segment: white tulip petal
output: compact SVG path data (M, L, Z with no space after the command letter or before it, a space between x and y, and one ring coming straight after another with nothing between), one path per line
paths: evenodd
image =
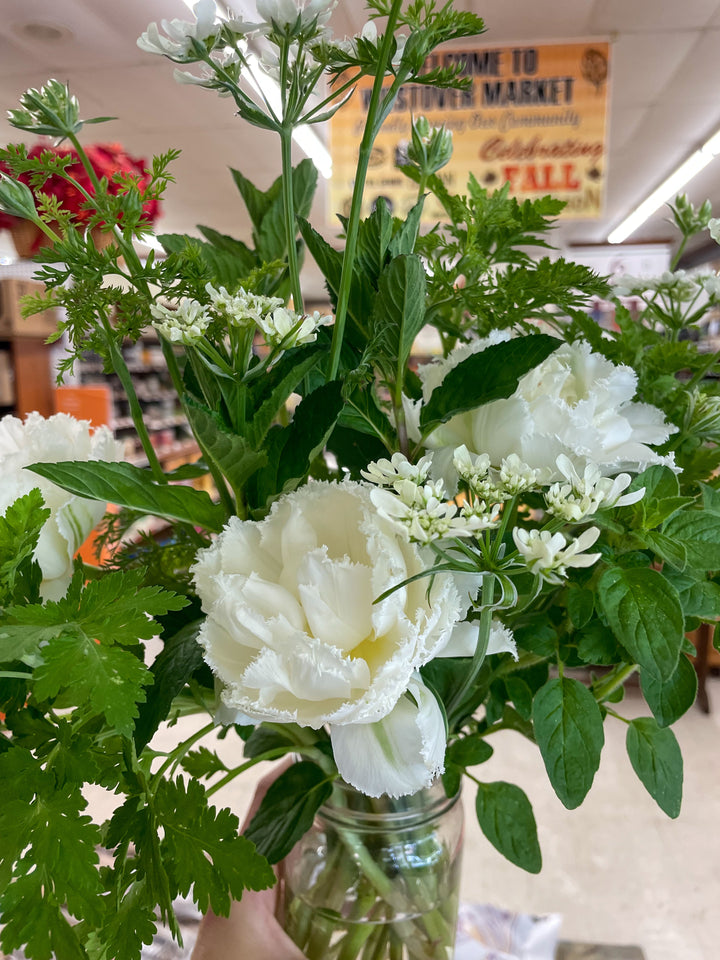
M326 551L316 550L306 555L298 570L298 592L309 629L310 634L329 644L345 650L351 650L371 635L372 629L371 619L373 596L370 568L360 564L353 564L348 560L334 561L327 557Z
M412 794L428 786L443 771L446 737L443 714L434 696L417 676L408 685L408 691L413 697L403 695L389 714L377 723L332 726L330 731L334 757L340 773L344 780L368 796L377 797L384 795L396 797Z

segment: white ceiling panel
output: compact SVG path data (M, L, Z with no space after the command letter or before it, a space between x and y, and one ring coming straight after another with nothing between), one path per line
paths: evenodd
M718 0L650 0L595 0L590 23L592 29L610 32L627 33L644 32L648 30L665 31L701 29L709 25L718 14L720 7Z
M624 34L619 36L611 46L610 61L612 92L611 110L615 103L622 107L641 104L649 105L656 101L666 86L670 85L677 73L682 71L685 61L695 45L698 34L690 31L678 31L671 33Z

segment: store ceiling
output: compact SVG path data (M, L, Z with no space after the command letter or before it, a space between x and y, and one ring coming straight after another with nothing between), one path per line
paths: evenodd
M274 136L246 126L233 115L232 103L199 88L176 85L169 61L141 52L134 42L150 20L189 16L183 0L0 0L0 108L13 107L21 91L53 76L69 81L85 116L112 115L120 119L103 127L88 128L87 135L100 140L121 142L129 152L146 158L171 146L183 150L175 169L177 184L168 191L161 231L191 233L198 222L240 237L248 237L249 225L226 168L235 166L260 185L267 185L280 170ZM458 8L474 10L486 20L488 44L604 39L612 41L608 141L608 176L604 218L566 222L554 238L559 246L603 242L611 228L720 126L720 0L457 0ZM695 203L710 196L720 216L720 157L687 188ZM337 35L358 32L365 20L363 0L340 0L332 22ZM663 240L673 235L660 211L629 242ZM19 139L16 131L0 118L0 143ZM325 221L324 198L320 196L314 216L317 223ZM6 235L0 234L0 255L10 249Z

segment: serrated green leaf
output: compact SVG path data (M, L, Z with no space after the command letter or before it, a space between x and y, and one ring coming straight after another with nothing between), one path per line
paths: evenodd
M180 485L162 485L151 482L143 470L128 463L92 461L70 461L66 462L32 464L26 468L48 479L75 495L103 502L109 502L152 515L190 523L218 533L221 529L227 516L222 507L214 503L206 492Z
M197 750L192 751L184 756L181 762L182 767L193 779L200 780L204 778L209 778L218 773L228 771L226 764L219 758L215 752L204 746L200 746Z
M419 256L401 256L392 260L380 275L379 286L372 317L373 336L367 350L368 359L380 368L393 384L402 387L405 370L414 341L425 321L425 298L426 282L425 271Z
M604 572L598 583L598 601L614 633L636 662L659 679L668 679L674 672L677 664L684 634L684 619L677 592L658 571L645 568L618 569L612 568Z
M680 813L682 797L683 763L681 752L674 734L669 728L661 728L653 718L640 718L630 721L627 732L626 745L629 758L637 775L652 797L669 817L676 818Z
M645 671L641 671L640 676L642 693L656 720L661 727L669 726L676 722L695 702L698 686L697 674L690 660L685 656L681 656L675 671L668 680L662 680Z
M288 351L273 368L263 376L257 391L251 396L254 407L251 419L247 426L247 439L252 448L259 449L271 426L276 420L287 399L298 386L306 375L314 368L325 353L325 347L312 347L308 349Z
M644 498L660 500L679 496L680 490L677 475L668 467L661 465L653 465L634 477L628 489L633 492L645 487Z
M194 432L201 437L205 455L215 463L235 491L242 491L251 476L267 464L267 454L261 450L255 450L246 439L224 428L219 415L197 404L185 402L184 408Z
M684 616L689 617L698 617L705 620L710 620L720 618L720 584L707 580L696 580L689 576L685 576L681 573L665 568L662 573L677 590Z
M237 261L238 271L244 276L250 273L258 264L258 259L252 250L243 242L206 226L198 225L199 230L210 244L222 252L231 256Z
M390 243L390 253L394 257L414 252L424 205L424 196L418 200L405 217Z
M272 863L281 861L312 824L316 812L332 793L331 781L320 767L310 761L301 761L288 768L272 783L244 834L254 842L258 851Z
M131 737L134 719L138 716L138 703L146 699L145 686L152 684L152 676L143 663L132 653L121 648L96 643L84 634L65 633L49 642L42 649L43 662L34 672L34 695L40 701L53 698L63 691L65 701L81 707L91 716L104 715L109 725L115 728L124 736Z
M559 347L557 339L543 334L533 334L489 346L481 352L470 356L448 372L442 384L433 391L429 401L423 408L421 415L421 425L424 435L453 416L497 399L507 398L513 394L521 377L540 363Z
M698 570L720 570L720 516L697 510L686 510L672 517L662 530L665 535L683 545L687 552L687 561L689 566Z
M577 680L565 677L549 680L536 694L533 705L533 723L536 737L551 784L562 803L569 809L574 809L582 802L590 788L599 765L604 739L602 716L597 703L587 688Z
M514 864L531 873L539 873L542 866L542 858L537 836L537 827L530 802L521 788L513 784L500 781L492 783L479 784L476 800L476 811L479 824L486 837L500 853Z
M631 659L630 655L623 649L610 629L598 620L594 620L583 629L577 638L577 654L585 664L611 666L623 661L627 662Z
M229 809L217 810L208 804L206 791L196 780L171 782L166 780L159 785L156 797L156 812L164 834L161 847L166 867L181 894L186 896L192 887L194 897L201 911L205 912L210 906L216 914L227 916L233 899L240 899L244 890L262 890L274 885L276 878L267 861L255 849L251 841L239 833L239 820Z
M685 545L673 538L652 530L642 531L636 531L636 536L662 560L670 564L681 572L686 568L688 556Z

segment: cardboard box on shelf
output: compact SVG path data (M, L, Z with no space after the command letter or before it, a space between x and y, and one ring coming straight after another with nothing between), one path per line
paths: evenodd
M26 318L22 318L20 299L27 295L36 295L44 291L44 285L35 281L19 278L10 277L0 280L0 337L28 337L45 339L57 330L57 311L50 309Z

